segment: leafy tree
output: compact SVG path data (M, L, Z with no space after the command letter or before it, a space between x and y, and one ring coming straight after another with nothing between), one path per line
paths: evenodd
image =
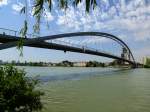
M146 58L146 62L144 66L146 68L150 68L150 58Z
M25 77L26 73L22 70L20 70L12 66L3 66L5 67L0 67L0 112L28 112L37 111L41 110L43 106L42 105L40 98L43 93L37 90L35 90L35 86L37 83L37 81L30 78Z
M150 58L147 58L146 61L146 65L150 66Z
M90 61L86 63L86 67L105 67L105 64L100 62L94 61Z

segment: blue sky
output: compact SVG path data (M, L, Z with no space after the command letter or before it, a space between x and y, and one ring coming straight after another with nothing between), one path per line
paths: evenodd
M56 2L53 2L53 9L51 14L47 9L42 17L41 28L40 36L49 35L63 33L81 31L96 31L110 33L117 36L123 40L128 44L137 60L140 61L143 56L150 56L150 0L100 0L99 5L96 9L88 14L85 12L84 3L80 3L75 10L71 5L68 10L64 11L62 10L58 10ZM20 58L18 50L15 48L6 49L0 51L0 59L5 61L18 60L25 61L23 60L32 61L49 61L56 62L64 60L79 61L86 61L91 60L106 61L111 60L106 58L101 57L75 53L67 52L66 54L62 51L49 50L43 49L32 48L24 47L23 52L24 56ZM19 14L20 9L24 6L23 0L0 0L0 27L3 28L13 29L19 31L22 27L25 16ZM85 38L81 38L67 38L61 40L65 41L78 44L82 44L86 43L90 46L95 47L100 47L107 51L119 53L118 51L119 49L117 45L111 41L105 38L97 39L96 37L91 39L87 37ZM35 20L32 14L32 1L28 0L28 17L29 29L28 33L33 33L32 27L35 22ZM49 28L47 28L47 23L49 24Z

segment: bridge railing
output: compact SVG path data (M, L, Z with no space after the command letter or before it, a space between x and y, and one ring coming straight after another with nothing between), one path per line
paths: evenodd
M8 35L17 36L18 34L18 32L17 31L4 28L0 28L0 34Z
M74 43L61 40L55 40L57 39L53 40L49 40L46 42L52 43L56 43L57 44L69 46L83 49L84 50L88 50L86 49L91 50L96 52L100 52L109 54L114 55L112 54L109 52L108 52L98 49L86 46L87 45L74 44ZM116 54L116 56L117 56L117 55Z
M17 31L9 29L4 28L0 28L0 34L9 35L17 37L20 37L21 35L19 31ZM32 34L26 34L26 37L29 38L35 38L40 36L33 34Z

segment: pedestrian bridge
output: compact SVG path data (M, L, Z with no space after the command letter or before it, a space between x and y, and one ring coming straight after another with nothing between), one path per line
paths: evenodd
M53 35L46 36L42 36L42 37L30 34L27 34L25 38L22 38L23 42L23 46L33 47L38 48L50 49L59 50L66 52L68 51L73 52L88 54L92 55L101 56L105 57L119 60L123 63L127 62L135 67L137 63L136 63L133 55L130 49L126 43L124 41L117 37L111 34L100 32L77 32L73 33L69 33ZM19 32L12 30L1 28L0 29L0 50L2 50L13 47L16 47L21 38ZM97 41L97 40L94 39L99 39L104 38L113 41L119 47L120 51L120 52L118 50L118 49L115 51L114 49L112 53L108 51L104 51L103 49L98 49L98 47L91 47L95 45L94 43L90 44L89 41L90 39ZM82 40L82 42L80 41L84 38L85 39L86 37L86 41L84 41L84 45ZM110 43L106 43L106 47L104 48L107 48L107 45L110 46ZM72 41L64 41L68 39L72 39ZM75 42L76 39L78 39L79 43ZM116 53L114 52L119 52L120 54L115 54ZM91 46L89 48L89 45L93 45ZM114 47L112 44L112 48ZM85 42L87 42L88 40L88 43Z

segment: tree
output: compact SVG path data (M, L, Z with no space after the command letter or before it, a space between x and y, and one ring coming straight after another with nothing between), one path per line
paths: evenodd
M94 61L90 61L86 63L86 67L105 67L105 64L100 62Z
M42 109L42 103L40 99L41 95L43 95L43 93L37 90L35 90L35 85L37 84L37 80L34 80L30 78L25 77L26 73L22 70L20 70L12 66L3 66L5 67L0 67L0 112L27 112L38 111Z
M112 66L123 65L122 62L123 61L118 60L114 60L108 64L110 65L108 66Z
M144 66L146 68L150 68L150 58L146 58L146 62Z

